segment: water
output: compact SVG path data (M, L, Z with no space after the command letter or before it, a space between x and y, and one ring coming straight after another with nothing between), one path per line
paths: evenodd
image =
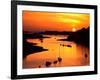
M89 65L89 61L90 57L89 52L89 48L86 47L81 45L74 42L68 41L58 41L58 39L63 39L67 37L66 35L43 35L51 38L44 38L43 40L35 39L27 39L27 41L33 43L37 43L37 46L41 46L46 49L48 49L48 51L44 51L36 53L33 53L29 55L23 59L23 68L37 68L41 67L44 68L48 66L45 65L47 61L51 63L49 66L50 67L60 67L75 66L84 66ZM60 62L58 61L58 57L62 58L62 61ZM55 65L54 62L54 61L56 61ZM69 45L71 46L68 46Z

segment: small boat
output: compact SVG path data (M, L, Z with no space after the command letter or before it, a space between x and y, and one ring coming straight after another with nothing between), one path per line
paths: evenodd
M61 46L65 46L67 45L61 44L59 45Z
M85 52L85 58L89 57L88 56Z
M59 48L59 57L57 59L59 63L60 61L61 63L62 59L60 56L61 56L60 53L60 46L62 45L63 46L65 44L60 44Z
M60 57L58 57L58 61L61 62L62 60L62 58Z
M47 61L46 60L45 66L48 67L51 65L51 62Z
M69 45L60 44L60 46L62 46L65 47L63 46L71 47L73 46Z
M40 68L41 68L41 66L37 66Z
M68 47L73 47L70 45L65 45Z
M57 64L58 61L56 60L52 63Z

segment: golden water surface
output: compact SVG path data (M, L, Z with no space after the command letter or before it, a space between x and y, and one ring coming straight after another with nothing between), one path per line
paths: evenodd
M38 53L33 53L29 55L23 59L23 68L37 68L41 67L44 68L47 66L45 65L47 61L51 63L52 64L48 67L60 67L75 66L84 66L89 65L89 58L90 60L89 56L90 58L89 52L89 48L86 48L86 47L79 44L74 43L76 42L66 41L58 41L58 39L63 39L67 37L68 36L56 35L45 35L43 36L47 36L51 38L44 38L42 43L39 39L27 39L27 41L33 43L37 43L37 46L40 46L44 48L44 49L48 49L47 51L37 52ZM57 61L59 56L60 57L62 58L62 61L60 62ZM58 62L54 64L54 61L56 61ZM66 46L69 45L71 46Z

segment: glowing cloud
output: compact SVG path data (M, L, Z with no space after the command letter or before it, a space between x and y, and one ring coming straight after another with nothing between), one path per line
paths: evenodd
M49 30L64 31L72 31L72 29L73 27L77 29L78 30L84 27L85 28L87 28L89 26L90 20L90 16L89 14L75 13L66 13L68 12L64 13L59 13L55 12L57 13L51 12L37 12L27 11L23 11L23 27L24 31L44 31Z

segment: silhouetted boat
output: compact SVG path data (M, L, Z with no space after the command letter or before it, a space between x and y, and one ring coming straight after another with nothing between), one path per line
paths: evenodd
M87 58L87 54L85 52L85 58Z
M68 47L73 47L70 45L65 45Z
M41 66L37 66L40 68L41 68Z
M58 57L58 61L61 62L62 60L62 58L60 57Z
M60 44L60 46L66 46L64 44Z
M52 63L57 64L58 61L56 60Z
M60 46L62 46L65 47L63 46L71 47L73 46L69 45L60 44Z
M63 46L65 44L60 44L59 49L59 53L58 62L61 62L62 60L60 53L60 46L62 45Z
M46 60L45 66L48 67L51 65L51 62L47 61Z

